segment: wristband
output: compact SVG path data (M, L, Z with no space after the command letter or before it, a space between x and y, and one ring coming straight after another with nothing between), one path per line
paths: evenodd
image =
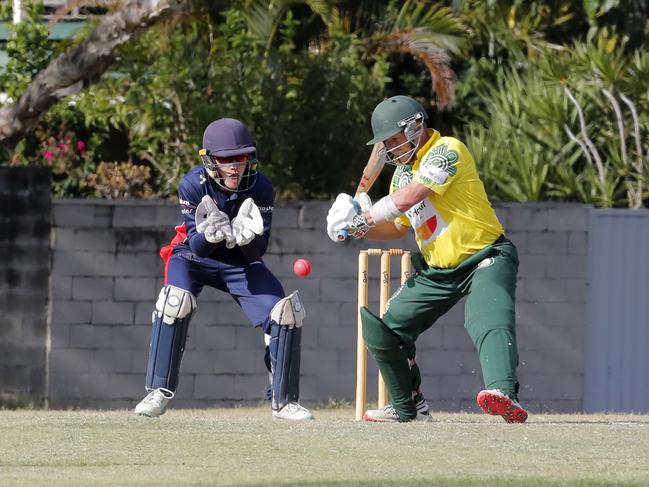
M392 221L403 214L396 206L391 196L387 195L374 204L369 210L369 212L375 224L376 224L388 221Z

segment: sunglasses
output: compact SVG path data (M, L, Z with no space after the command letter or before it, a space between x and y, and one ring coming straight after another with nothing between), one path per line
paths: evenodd
M224 157L210 156L211 159L218 164L240 163L249 161L249 154L243 154L241 155L237 155L228 157Z
M228 157L219 157L211 154L210 155L206 148L199 151L199 155L202 161L207 168L213 170L220 165L242 163L246 163L252 160L249 154L244 154L236 155Z

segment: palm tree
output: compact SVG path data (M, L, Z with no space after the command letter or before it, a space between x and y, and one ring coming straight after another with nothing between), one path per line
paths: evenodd
M430 76L438 107L442 109L450 105L453 99L454 72L451 68L451 55L459 55L466 46L461 23L449 8L422 0L390 1L368 1L348 0L334 3L320 0L244 0L245 14L250 30L264 40L268 49L272 46L278 34L278 27L289 11L300 21L309 22L310 28L307 43L312 50L319 51L326 50L328 37L337 31L355 34L362 41L368 62L372 62L379 54L410 54L423 63ZM311 21L314 15L320 22Z

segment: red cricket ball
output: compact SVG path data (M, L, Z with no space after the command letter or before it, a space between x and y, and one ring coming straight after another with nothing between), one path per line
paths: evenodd
M294 263L293 270L296 275L301 277L305 277L309 275L312 269L312 266L309 260L305 259L297 259Z

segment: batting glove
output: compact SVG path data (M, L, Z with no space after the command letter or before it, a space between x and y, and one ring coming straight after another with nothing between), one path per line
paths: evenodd
M365 219L362 215L366 208L371 207L371 201L369 197L366 193L361 193L358 200L354 200L350 195L343 193L338 195L327 215L327 234L332 241L338 242L338 231L346 229L356 238L362 238L371 227L367 223Z

